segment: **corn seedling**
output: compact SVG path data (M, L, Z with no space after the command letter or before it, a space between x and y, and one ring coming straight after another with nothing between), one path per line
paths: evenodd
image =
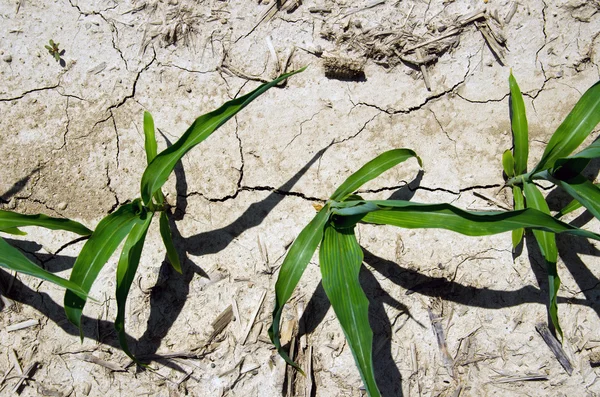
M148 112L144 113L145 150L148 164L141 179L141 197L121 206L118 210L101 220L77 258L70 276L70 282L80 286L84 293L88 294L100 271L124 239L125 240L117 266L117 283L116 287L117 315L115 324L120 344L124 352L138 364L144 365L135 358L128 348L125 330L125 312L126 300L138 266L147 232L154 215L159 212L159 230L166 249L168 259L176 272L182 272L178 255L173 243L166 211L168 207L161 189L176 165L187 152L207 138L217 129L256 98L269 89L303 69L283 75L268 83L264 84L247 94L224 104L218 109L197 118L179 139L174 144L158 154L152 117ZM83 295L67 290L64 299L65 312L69 320L78 327L82 338L81 317L87 298Z
M280 355L291 365L302 371L290 358L281 345L279 326L284 305L290 298L303 273L316 250L320 244L319 257L323 288L340 323L366 389L370 396L381 396L375 380L372 356L373 333L369 324L368 313L368 300L360 285L358 276L363 259L363 252L355 236L356 223L397 226L403 228L442 228L470 236L492 235L521 228L525 228L554 233L569 233L600 241L600 235L571 226L535 208L528 208L507 212L475 212L465 211L448 204L424 204L398 200L365 200L353 193L365 183L375 178L387 170L411 158L419 159L413 150L397 149L383 153L365 165L341 184L313 219L301 232L291 246L282 264L275 287L276 298L272 324L269 334Z
M53 230L63 230L75 233L84 236L89 236L93 232L80 223L68 219L56 218L50 217L42 214L32 215L26 215L8 211L0 210L0 233L3 233L22 236L27 234L18 228L32 226L42 227ZM4 239L0 238L0 266L17 272L27 274L51 282L69 290L74 294L83 298L88 295L77 283L65 279L45 270L32 262L20 251L16 248L8 244Z
M587 90L552 136L546 147L541 159L531 172L527 172L528 152L528 126L523 98L516 80L511 73L509 78L510 94L509 104L513 139L513 149L504 152L502 160L504 172L508 178L507 185L512 186L514 209L534 208L550 215L550 210L539 188L534 184L534 180L546 180L561 188L574 199L556 215L559 217L584 206L595 218L600 219L600 188L581 174L592 159L600 157L600 140L595 141L577 154L571 155L585 140L600 121L600 81ZM547 267L549 286L549 297L548 314L557 333L562 339L562 332L558 317L557 295L560 285L560 280L557 270L558 252L554 232L532 230ZM517 248L523 239L524 229L513 230L513 249Z

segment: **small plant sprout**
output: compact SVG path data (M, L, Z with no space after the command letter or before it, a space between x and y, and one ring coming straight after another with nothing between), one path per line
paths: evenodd
M69 281L82 287L84 293L88 294L99 273L121 242L125 240L117 266L117 283L116 287L117 315L115 324L120 344L124 352L139 365L146 366L135 358L128 348L125 330L125 314L126 300L139 263L146 235L154 215L159 212L159 230L166 249L168 260L177 272L182 273L180 261L173 242L166 211L168 207L161 189L176 165L186 153L207 138L222 125L264 92L303 69L283 75L268 83L264 84L247 94L226 103L219 108L197 118L179 139L174 144L158 154L153 119L149 112L144 113L145 150L148 164L141 179L141 197L121 206L118 210L101 220L93 234L83 247L75 262ZM69 320L78 327L82 338L81 318L86 299L84 295L67 290L64 299L65 310Z
M521 228L526 228L553 233L567 233L600 240L600 235L571 226L535 208L525 208L517 211L503 212L475 212L465 211L448 204L423 204L400 200L365 200L353 193L367 182L375 178L387 170L411 158L421 161L411 149L396 149L384 153L369 162L343 182L312 220L301 232L291 246L282 264L275 287L276 298L272 325L269 332L272 341L285 361L300 370L281 345L279 326L284 305L290 298L303 273L316 250L320 245L319 258L323 288L339 321L368 394L373 397L381 395L375 380L372 353L373 333L369 324L368 311L368 300L360 285L358 276L363 259L363 251L356 238L355 231L357 223L397 226L403 228L442 228L470 236L492 235Z
M49 45L45 45L45 47L54 58L57 62L60 62L62 53L64 53L64 50L61 51L59 48L59 43L55 43L51 38L49 41Z
M600 158L600 141L596 140L577 154L571 155L589 135L600 121L600 81L587 90L552 136L546 147L541 159L531 172L527 172L528 153L529 149L528 136L528 126L523 98L516 80L511 72L509 79L510 96L509 106L513 139L513 149L505 151L502 158L503 169L508 179L506 184L512 188L515 209L535 208L549 215L550 210L540 189L534 184L534 180L546 180L561 188L574 199L555 216L560 217L583 206L596 218L600 219L600 188L581 174L593 158ZM549 286L549 298L548 313L555 330L562 340L563 333L559 323L558 314L557 296L560 285L560 280L557 270L558 252L554 232L532 230L547 267ZM524 229L513 230L513 247L515 251L523 239Z

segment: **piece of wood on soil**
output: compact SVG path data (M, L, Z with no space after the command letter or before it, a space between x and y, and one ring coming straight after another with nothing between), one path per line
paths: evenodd
M570 377L573 371L573 367L569 359L563 349L560 343L552 334L545 323L538 323L535 327L537 331L542 337L545 342L568 374Z

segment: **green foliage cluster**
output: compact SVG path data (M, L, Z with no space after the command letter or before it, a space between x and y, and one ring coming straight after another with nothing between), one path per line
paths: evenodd
M411 149L394 149L377 156L344 181L292 244L282 264L275 287L276 302L269 334L275 346L286 361L300 370L281 345L279 328L282 313L309 262L320 245L319 260L324 289L343 330L369 396L380 396L374 375L372 353L373 334L368 319L368 300L359 283L358 274L363 261L363 252L355 236L356 224L389 225L404 228L438 228L450 230L468 236L481 236L513 231L513 246L519 246L526 228L532 230L547 263L550 285L549 314L558 334L562 335L558 320L556 296L560 283L556 270L557 252L554 234L567 233L600 241L600 235L569 225L558 218L582 205L600 220L600 189L583 176L582 172L592 159L600 157L600 141L596 141L576 155L570 155L583 142L600 120L600 83L595 84L583 96L552 137L540 161L531 172L527 172L528 141L524 102L517 83L510 75L510 106L514 148L505 152L501 161L514 195L514 211L494 212L473 212L460 209L449 204L426 204L400 200L366 200L355 193L362 185L403 162L413 158L422 166L420 157ZM66 288L64 303L67 318L81 329L81 315L92 286L102 268L125 239L118 262L116 296L118 309L115 325L123 351L137 363L144 366L129 350L125 336L125 310L126 300L139 263L146 235L155 214L159 213L159 228L170 263L176 271L181 272L181 265L172 239L167 214L168 207L161 189L176 165L184 155L257 97L300 70L284 75L196 119L180 139L158 154L153 120L149 112L144 114L145 150L148 164L141 181L141 197L123 205L100 221L93 232L77 222L40 215L23 215L0 210L0 232L21 235L20 227L35 226L65 230L89 237L77 258L69 279L64 279L44 270L30 261L19 251L0 238L0 266L47 280ZM534 183L535 179L543 179L563 188L575 200L553 217L543 195Z

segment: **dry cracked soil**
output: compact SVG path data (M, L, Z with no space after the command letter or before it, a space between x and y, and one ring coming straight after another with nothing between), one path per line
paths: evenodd
M277 272L289 245L323 202L348 175L386 149L413 148L423 160L423 170L411 159L361 189L366 198L398 198L424 202L447 202L469 210L502 210L513 205L501 172L501 154L512 145L508 107L508 78L511 68L523 92L530 126L531 166L539 158L548 139L585 90L600 78L600 3L596 0L453 0L307 1L285 0L0 0L0 208L72 218L90 227L127 200L137 198L144 161L142 111L151 111L158 129L159 151L176 140L195 118L287 71L308 65L308 69L261 96L185 157L163 189L173 210L174 240L184 259L182 276L170 271L158 230L151 229L129 300L126 321L133 351L153 360L153 371L137 369L120 349L113 328L116 254L101 272L84 313L84 343L61 309L63 290L48 283L1 269L2 309L0 313L0 395L33 396L360 396L365 394L353 358L321 285L317 257L312 259L284 315L283 334L307 376L288 369L268 339ZM559 236L559 313L565 335L563 347L574 369L567 374L535 328L546 321L547 280L542 258L529 237L520 255L513 258L510 233L476 238L439 230L406 230L361 225L357 231L366 255L360 280L369 298L376 378L384 396L600 396L600 266L598 242ZM40 265L66 278L83 243L72 235L32 228L26 237L7 239ZM580 211L568 219L597 232L600 224ZM547 190L553 210L566 202L563 193ZM59 45L58 60L45 47L51 39ZM30 376L16 388L22 371Z

